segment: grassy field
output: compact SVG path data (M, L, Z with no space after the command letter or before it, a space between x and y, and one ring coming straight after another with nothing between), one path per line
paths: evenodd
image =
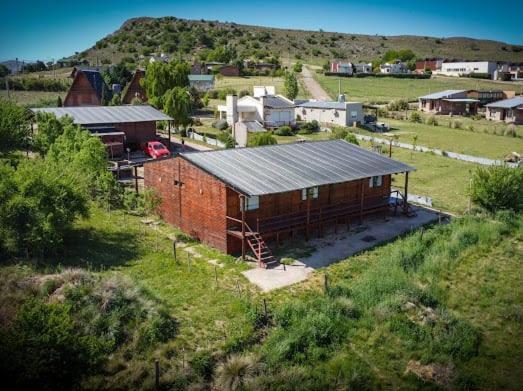
M58 92L36 91L9 91L10 98L16 101L16 103L23 105L29 105L33 106L41 104L45 104L45 105L53 103L55 106L59 95L63 100L65 98L66 92ZM7 99L7 90L0 90L0 97Z
M516 83L511 82L505 83L484 80L461 78L440 77L428 79L405 79L369 77L365 78L342 78L330 77L320 74L316 74L315 77L325 90L333 97L337 96L338 92L338 83L341 78L341 92L347 95L348 100L360 101L366 103L387 103L392 100L405 99L411 101L415 101L420 96L448 89L496 89L513 90L521 94L523 90L523 83L518 82Z
M407 375L406 367L427 365L437 373L448 367L450 372L434 380L460 388L517 390L521 376L522 342L520 313L523 302L521 263L523 252L521 222L512 224L483 217L459 219L450 226L441 225L374 249L315 272L309 280L286 289L261 295L240 273L249 266L184 236L169 226L117 211L111 212L92 206L90 218L79 221L69 238L66 253L39 263L38 271L45 273L62 272L71 266L103 276L109 284L102 292L108 298L119 290L115 276L127 277L177 321L176 335L151 350L138 350L132 342L126 343L108 357L107 370L86 382L86 389L154 389L154 358L161 364L161 383L170 389L185 389L191 384L208 385L213 376L220 377L220 366L235 353L244 353L254 367L248 376L256 380L257 389L272 389L285 383L293 389L309 388L324 389L341 384L357 389L405 388L410 389L429 388L435 385L420 373ZM20 267L25 279L18 281L11 266L1 266L0 273L8 273L11 298L1 297L12 312L22 301L29 284L46 278L33 278L28 265ZM268 301L269 323L263 316L262 298ZM173 258L172 240L178 237L177 262ZM324 293L323 274L329 275L329 291ZM114 310L125 319L124 308Z
M386 118L379 119L391 125L392 131L385 134L398 136L398 141L413 144L413 137L418 136L415 144L454 152L496 159L501 159L509 153L514 151L519 153L523 153L523 126L514 127L520 137L512 137L493 134L507 128L507 124L498 124L482 120L474 120L467 118L459 118L437 117L438 126L429 125L424 123L415 123L407 121ZM449 127L451 121L458 121L462 123L462 130ZM357 128L357 132L366 135L379 137L381 135ZM469 126L473 126L473 131L467 130Z

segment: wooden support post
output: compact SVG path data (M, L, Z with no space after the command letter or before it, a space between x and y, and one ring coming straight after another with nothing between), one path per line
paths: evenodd
M391 137L389 144L389 158L393 157L392 156L392 139Z
M328 276L326 273L324 276L324 290L326 294L328 291Z
M364 198L364 188L365 180L367 179L362 179L361 182L361 191L360 206L359 221L361 225L363 222L363 216Z
M310 215L310 200L308 192L308 189L307 192L307 206L306 225L306 241L310 240L309 239L309 233Z
M322 219L322 209L320 206L319 212L318 229L318 235L319 237L323 237L323 231L322 233L323 228Z
M177 263L177 257L176 244L176 240L173 240L173 257L175 262Z
M241 210L242 228L242 261L245 261L246 250L245 245L245 197L242 195L240 195L240 206Z
M172 152L171 149L171 121L168 121L168 149L171 153Z
M134 170L135 184L135 191L137 195L139 193L138 186L138 179L137 166L134 166Z
M404 213L407 213L408 207L408 182L409 172L406 172L405 175L404 195Z

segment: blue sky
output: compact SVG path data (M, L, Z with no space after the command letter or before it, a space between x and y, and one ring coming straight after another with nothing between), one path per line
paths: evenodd
M60 58L88 48L101 38L117 29L128 18L140 16L173 16L192 19L207 19L285 28L331 31L353 33L391 35L411 34L443 37L454 36L464 36L504 41L513 44L523 44L523 1L510 1L499 7L494 3L481 0L476 1L446 0L416 2L399 0L343 1L247 0L162 1L110 0L65 1L61 0L35 1L8 0L1 8L3 17L0 26L0 60L18 58L27 60Z

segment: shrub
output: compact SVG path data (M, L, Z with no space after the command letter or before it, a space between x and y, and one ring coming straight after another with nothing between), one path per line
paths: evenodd
M207 92L207 96L211 99L218 99L219 92L216 90L210 90Z
M358 139L356 138L355 134L349 132L345 138L345 142L346 141L353 144L358 145L359 145Z
M348 135L349 133L347 129L342 127L334 127L329 137L331 139L345 139Z
M515 125L511 124L504 130L504 136L515 137L517 137L517 133Z
M474 202L480 206L490 211L503 210L503 209L512 210L518 212L523 210L523 170L519 168L513 169L503 166L493 166L485 168L481 167L476 169L472 178L472 184L471 195Z
M212 376L214 368L215 363L214 359L210 353L206 351L200 351L194 355L190 361L191 368L196 372L196 374L206 380L209 380Z
M217 367L215 381L218 389L225 391L233 391L246 389L246 385L254 378L257 373L259 364L256 358L252 356L242 355L233 355L224 363Z
M234 148L236 144L235 140L232 136L232 135L225 131L219 134L217 138L220 142L224 143L226 148L228 149L230 148Z
M423 122L422 121L422 118L418 111L413 111L410 116L410 122L419 123Z
M453 122L452 120L451 127L454 129L461 129L462 127L462 122L458 120L454 120Z
M290 126L282 126L275 131L274 134L280 136L291 136L294 134Z
M249 146L256 146L273 145L277 144L277 140L274 136L267 132L257 132L259 133L255 133L249 138L248 145Z
M59 390L66 390L73 389L83 379L97 370L102 362L102 357L105 352L105 346L98 341L96 337L82 334L70 315L70 307L62 304L47 304L37 299L31 299L21 307L11 327L0 335L0 365L1 373L5 376L4 381L8 389L29 389L38 385L38 389Z
M227 89L220 90L218 93L218 99L223 100L225 100L227 96L228 95L232 95L236 94L236 90L232 88L225 88Z
M319 121L314 120L313 121L303 124L299 131L297 132L300 134L311 134L320 130L320 126L318 122Z
M438 122L435 116L431 116L426 119L426 124L436 126L438 125Z
M389 110L394 111L398 111L407 110L409 107L408 102L405 100L400 99L400 100L393 101L388 104L387 106Z
M226 120L221 119L216 121L215 120L212 124L212 128L213 127L219 130L223 130L222 131L228 128L228 124Z

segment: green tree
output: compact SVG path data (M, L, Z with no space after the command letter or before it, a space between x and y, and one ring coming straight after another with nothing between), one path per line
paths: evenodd
M184 127L188 126L191 122L190 114L191 110L191 97L187 88L175 87L174 88L166 92L164 98L164 109L165 113L173 118L173 123L177 130L180 126Z
M113 84L119 84L123 87L130 81L132 77L132 73L124 63L120 62L119 64L112 66L108 68L102 72L102 76L107 84L107 85L111 86Z
M62 304L47 304L37 299L31 299L21 307L13 323L8 330L0 334L0 368L4 377L3 381L7 389L36 389L53 391L68 390L74 389L84 378L96 371L102 366L105 347L96 337L83 335L79 332L80 328L75 324L70 314L69 306Z
M289 99L293 100L297 97L299 88L298 86L298 82L296 76L294 72L287 72L284 76L284 86L285 96Z
M29 124L29 119L26 110L22 107L18 106L12 101L0 98L0 154L4 154L27 146L30 131Z
M73 123L72 118L66 116L59 119L53 114L49 113L41 112L36 115L37 130L33 137L33 148L43 156L46 155L50 147L63 132L65 126L72 125Z
M293 67L293 72L297 73L301 73L302 72L303 64L299 61L295 63Z
M471 191L472 200L478 205L490 211L504 210L512 210L518 212L523 210L523 168L511 168L503 166L492 166L487 168L481 167L476 169L472 176Z
M10 72L8 67L3 64L0 64L0 77L4 77L8 76Z
M249 146L256 146L273 145L277 144L277 141L275 137L271 134L267 132L257 132L259 133L255 133L249 138L248 145Z
M160 62L154 62L148 65L145 77L142 81L144 87L150 103L156 107L163 108L164 102L164 94L175 87L189 87L189 82L188 77L190 70L188 63L175 61L167 64Z

